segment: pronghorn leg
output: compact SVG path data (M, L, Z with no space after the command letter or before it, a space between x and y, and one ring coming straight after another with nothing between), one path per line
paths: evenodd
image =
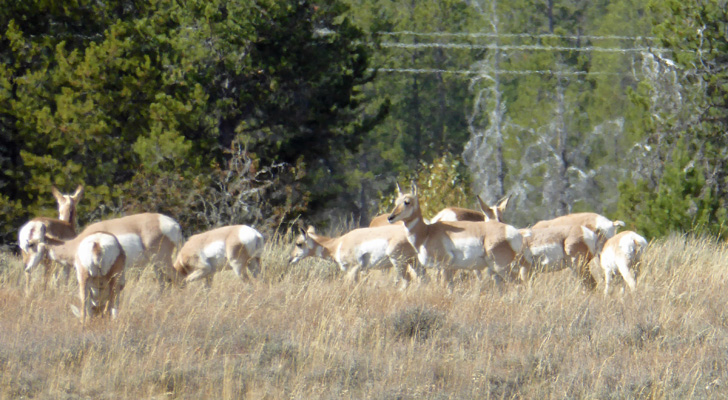
M571 264L574 271L575 271L583 286L589 290L595 289L597 285L596 281L592 275L589 268L589 263L584 259L580 257L571 257Z
M347 283L352 284L356 284L359 278L359 276L360 266L356 265L356 266L351 267L347 273L346 278Z
M634 291L636 284L635 279L627 264L624 260L618 260L617 263L618 270L621 275L629 287L631 291Z
M45 292L47 288L47 284L49 280L50 280L52 276L51 271L52 273L52 265L51 261L46 259L43 263L44 269L43 277L42 290Z
M261 261L260 257L253 257L248 261L247 266L248 274L254 279L258 277L261 271Z
M604 295L608 297L610 289L610 285L612 278L613 272L610 270L605 270L605 284Z
M396 274L395 279L395 286L398 286L400 290L406 289L411 281L413 276L415 276L414 272L411 268L409 264L392 257L390 261Z
M123 273L116 275L110 279L110 293L108 301L108 306L111 318L114 319L118 316L119 300L120 294L125 284L125 279Z
M245 266L247 260L242 260L237 258L235 259L230 259L230 263L231 267L239 279L240 278L242 281L247 282L248 280L248 275L242 270Z
M32 275L31 277L30 271L25 271L25 290L26 296L29 296L30 294L30 287L31 281Z
M87 294L88 290L88 275L79 269L77 271L77 276L79 287L79 297L81 305L80 310L80 314L79 316L82 322L82 329L86 328L85 327L85 322L87 314L88 302L88 298Z
M473 270L473 271L476 277L479 282L482 282L483 278L482 271L477 269Z
M456 270L448 268L444 268L439 271L441 271L442 279L442 284L447 288L449 292L453 292L453 279L455 271Z

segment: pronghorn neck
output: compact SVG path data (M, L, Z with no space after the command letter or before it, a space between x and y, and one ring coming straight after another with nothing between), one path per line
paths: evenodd
M317 257L329 260L334 260L333 254L335 254L337 248L339 243L339 238L333 238L324 236L314 235L309 234L309 235L315 244L314 254L313 255Z
M406 219L402 219L407 233L407 240L416 248L418 248L427 236L427 230L428 226L425 222L418 204L413 209L411 214Z

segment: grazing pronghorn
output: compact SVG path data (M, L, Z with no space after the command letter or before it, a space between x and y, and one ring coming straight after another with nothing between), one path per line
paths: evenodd
M598 235L597 252L599 252L605 241L615 235L618 227L625 225L623 221L612 221L598 214L589 212L569 214L551 219L538 222L531 228L535 229L546 228L554 226L566 225L577 226L584 226L593 231Z
M406 287L411 279L409 264L415 261L416 253L408 242L401 226L388 226L356 229L336 238L317 235L313 227L309 225L308 230L301 229L301 233L297 238L289 263L294 264L307 257L314 256L336 262L340 269L347 273L347 281L356 282L361 271L386 268L394 266L397 271L398 279L402 279L402 288Z
M528 275L527 266L531 261L527 248L523 246L523 236L516 228L496 221L473 222L469 221L440 222L426 224L422 216L417 193L417 187L413 185L411 193L403 194L398 186L398 197L388 219L392 223L403 221L407 239L416 251L419 262L425 267L442 267L445 282L451 287L453 275L456 269L475 270L483 270L497 282L501 282L503 276L510 277L510 265L521 255L528 261L520 266L520 276L524 281Z
M472 210L464 208L454 207L448 207L440 211L430 221L430 223L441 221L472 221L476 222L494 220L492 221L504 222L503 215L507 206L510 196L507 196L498 201L495 205L491 206L484 202L480 196L477 196L481 211Z
M596 254L597 246L597 234L585 226L566 225L544 228L535 228L520 230L530 232L530 236L524 237L524 242L530 251L533 261L532 272L548 272L557 271L568 267L579 277L584 285L591 290L597 285L587 266Z
M177 274L173 267L174 255L182 244L183 240L180 225L173 219L162 214L154 213L142 213L119 218L96 222L86 227L79 235L86 235L97 232L105 232L115 235L121 244L126 255L126 267L152 265L160 285L164 285L165 278L173 280Z
M76 237L76 206L80 201L83 194L83 186L79 185L73 194L63 194L53 185L51 189L53 195L56 199L58 204L59 218L57 219L45 217L36 217L26 223L20 228L18 236L18 242L23 258L24 264L28 258L28 248L31 233L37 231L42 226L45 233L49 238L57 240L68 240ZM44 261L43 285L46 285L50 275L51 269L51 262ZM26 293L29 293L30 285L30 274L26 274ZM66 267L62 272L67 279L71 267Z
M124 270L126 257L122 246L114 235L103 232L83 233L72 239L66 241L50 238L46 233L44 225L39 225L38 229L32 231L28 241L28 257L25 267L26 274L39 264L46 254L52 260L66 266L71 266L75 268L79 286L79 297L81 301L81 310L71 306L75 314L80 317L84 325L87 314L93 315L109 311L112 316L116 316L118 308L118 299L119 291L124 287Z
M618 270L631 291L634 291L636 283L632 270L639 261L648 243L644 237L632 231L623 231L607 240L599 256L599 264L604 273L605 281L605 287L604 294L608 296L612 278Z
M245 225L236 225L217 228L191 236L180 249L173 267L184 279L184 283L204 278L206 287L211 287L213 274L221 270L228 264L240 279L247 280L247 273L256 278L260 271L260 259L264 245L264 238L257 230ZM242 270L247 266L247 272Z

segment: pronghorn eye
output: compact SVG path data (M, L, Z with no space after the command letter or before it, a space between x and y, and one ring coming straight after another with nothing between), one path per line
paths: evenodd
M298 242L294 244L298 247L302 247L303 245L303 243Z
M406 205L410 205L411 201L409 199L405 199L407 200L404 200L404 204Z

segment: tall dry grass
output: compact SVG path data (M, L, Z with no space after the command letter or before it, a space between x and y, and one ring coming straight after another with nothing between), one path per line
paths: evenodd
M605 298L599 290L587 294L569 271L538 275L527 285L508 285L501 291L462 276L453 295L435 284L416 286L400 293L391 282L394 274L373 272L356 286L345 286L334 265L318 260L307 260L291 269L286 265L291 240L277 239L268 244L262 277L253 284L240 283L230 270L217 274L210 292L197 283L160 293L149 272L130 272L118 319L92 321L84 332L69 310L69 303L77 303L75 281L53 283L43 290L36 275L31 296L25 296L20 260L6 253L0 257L0 399L35 398L80 398L107 399L170 398L330 399L353 398L399 399L624 398L725 398L728 393L728 306L726 246L705 238L675 236L649 245L634 294L616 292Z

